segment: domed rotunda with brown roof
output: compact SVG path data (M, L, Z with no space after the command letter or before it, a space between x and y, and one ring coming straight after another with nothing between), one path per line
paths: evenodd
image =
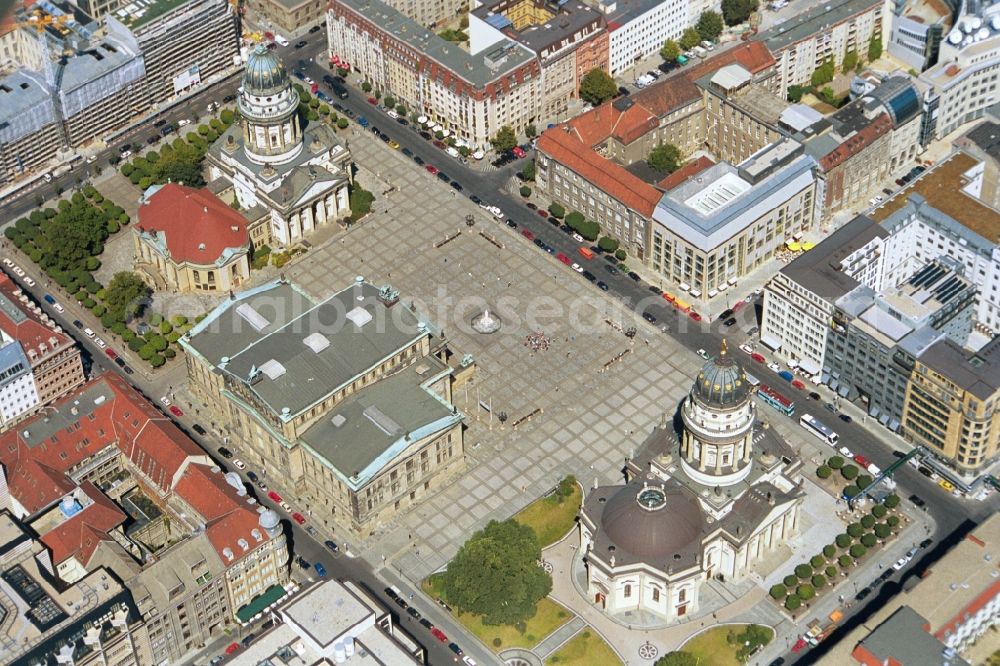
M577 564L585 569L588 599L607 613L633 625L659 626L703 611L701 589L709 578L722 582L742 579L798 531L799 510L804 494L801 488L801 463L788 445L759 419L746 373L723 344L720 353L702 366L675 419L665 416L626 465L626 485L596 487L587 493L580 513L580 555Z

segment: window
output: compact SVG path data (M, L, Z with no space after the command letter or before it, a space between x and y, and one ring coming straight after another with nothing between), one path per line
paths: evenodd
M655 602L659 602L660 600L660 591L659 589L654 587L652 591L652 601Z
M679 590L678 595L678 603L682 603L686 601L686 590L687 589L683 588Z
M624 598L630 598L631 596L632 587L631 584L625 584L623 594Z

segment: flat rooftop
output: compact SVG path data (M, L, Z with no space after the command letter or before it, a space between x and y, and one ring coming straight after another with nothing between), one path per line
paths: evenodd
M331 580L315 586L296 597L286 606L279 611L323 648L330 646L346 633L366 620L373 620L374 612L340 582Z
M603 15L593 8L576 0L553 2L546 0L495 0L472 9L472 14L508 37L526 46L537 54L553 48L553 53L561 50L563 43L567 46L582 41L582 36L578 34L596 21L603 27ZM518 26L504 15L511 10L518 10L525 5L531 5L543 20Z
M843 271L841 264L848 256L864 247L874 239L888 237L889 233L866 216L858 216L832 234L811 250L805 252L781 269L781 273L798 284L827 300L833 301L854 289L859 283L852 277Z
M351 394L298 438L328 462L351 484L358 485L379 470L396 453L421 438L442 430L460 421L462 416L424 384L450 370L434 356L427 356L397 374L382 379Z
M814 37L833 26L882 4L881 0L842 0L818 5L785 21L758 35L755 40L764 42L771 52L775 53L797 42Z
M8 136L9 129L6 125L26 114L30 116L38 116L37 128L54 121L54 108L50 92L41 75L25 70L20 70L0 79L0 140L10 141L16 140L19 136Z
M929 205L990 242L995 243L1000 236L1000 212L961 190L970 182L965 174L977 164L978 160L963 152L957 152L936 164L929 170L897 192L879 207L869 213L870 217L880 223L905 206L911 194L919 194Z
M132 28L137 28L154 20L187 3L198 2L202 0L134 0L113 12L114 16L126 26Z
M973 352L963 348L950 340L942 340L930 347L920 358L920 362L948 379L981 400L988 400L1000 390L1000 337L995 337L978 351Z
M509 39L501 40L473 56L455 44L445 40L380 0L334 0L339 4L379 26L385 31L441 65L453 74L480 89L536 57L529 49Z
M233 348L228 362L220 364L220 370L244 384L269 409L285 418L298 414L429 334L426 324L421 323L414 312L401 303L389 308L379 298L379 289L361 281L337 293L278 328L257 339L244 349ZM272 325L268 315L243 302L234 308L235 315L243 320L244 327L264 329Z

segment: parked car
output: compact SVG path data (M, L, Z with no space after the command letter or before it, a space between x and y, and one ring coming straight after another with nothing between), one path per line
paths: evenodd
M246 468L246 464L242 461L239 459L234 458L233 463L237 468L241 470L245 470Z
M439 629L435 627L435 628L431 630L432 635L438 640L442 642L447 642L448 640L446 634Z
M281 503L283 500L281 496L276 492L272 490L267 493L268 498L277 503Z
M706 351L705 349L699 349L698 348L697 353L701 358L705 360L709 360L710 356L709 355Z
M324 540L324 544L327 548L333 552L339 552L339 547L334 541L330 540Z
M169 408L169 410L174 416L179 418L183 416L183 414L182 410L175 405L174 405Z
M306 518L299 512L293 512L292 515L293 520L300 525L305 524Z
M219 447L217 450L222 457L226 459L231 459L233 456L232 452L228 448L224 447Z
M247 473L247 477L251 482L256 483L259 479L258 475L253 471L248 471Z
M199 424L196 423L192 425L192 429L198 434L203 436L207 434L206 430Z
M319 577L327 577L327 572L325 568L322 563L317 561L314 565L314 569Z

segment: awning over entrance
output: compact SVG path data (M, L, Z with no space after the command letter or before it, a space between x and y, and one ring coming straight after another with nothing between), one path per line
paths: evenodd
M804 358L799 361L799 366L802 371L809 375L814 375L820 372L821 368L817 362L811 359Z
M237 616L241 621L245 623L259 613L263 611L282 598L286 594L286 590L280 585L272 585L260 595L255 598L248 604L244 606L237 611Z
M760 338L760 343L767 347L773 351L778 351L781 347L781 341L770 335L762 335Z

